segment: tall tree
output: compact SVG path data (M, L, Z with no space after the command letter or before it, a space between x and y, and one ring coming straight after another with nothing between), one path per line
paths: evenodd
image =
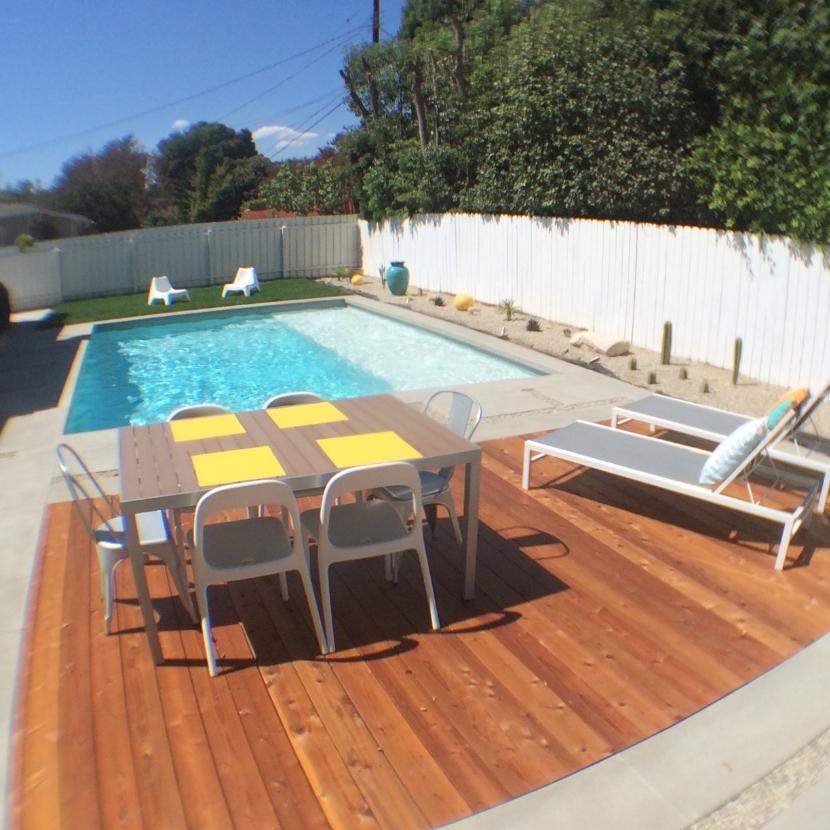
M83 154L66 162L52 190L52 202L58 209L86 216L94 222L97 232L114 231L140 227L147 208L147 176L148 154L141 149L133 135L109 143L98 153Z
M258 154L250 131L246 129L236 131L222 124L199 122L183 132L174 133L159 143L152 165L154 197L169 200L176 219L181 222L212 221L237 218L242 202L251 197L270 168L270 162Z

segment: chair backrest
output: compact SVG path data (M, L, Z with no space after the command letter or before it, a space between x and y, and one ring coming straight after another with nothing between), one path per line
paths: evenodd
M57 462L63 478L74 504L90 537L94 538L97 523L105 525L112 535L116 537L116 531L110 523L115 513L110 495L105 493L100 483L74 448L65 443L60 443L56 449ZM81 505L86 501L99 522L92 523L87 512ZM107 513L103 512L96 503L96 498L103 499L107 505ZM90 482L92 492L85 487L81 475Z
M231 410L219 404L205 403L184 406L175 410L168 416L167 421L171 421L190 418L203 417L214 415L229 414Z
M265 409L297 404L320 402L324 399L315 393L310 391L298 391L279 394L272 397L265 401L262 408Z
M482 408L479 402L465 393L454 390L439 390L431 395L424 405L423 412L434 419L445 424L451 431L470 440L480 422L482 417Z
M243 286L248 285L258 285L258 277L255 268L250 266L243 266L238 268L234 280L234 284Z
M192 566L199 579L216 575L226 578L230 569L226 568L214 568L204 556L204 531L210 516L232 509L271 506L280 507L283 516L287 513L292 528L285 528L286 538L290 538L290 532L293 528L292 555L303 552L302 534L299 530L299 510L293 491L283 482L276 480L261 480L219 486L210 490L200 498L196 508L194 520L194 535L195 549L192 553ZM243 564L238 568L238 572L244 572L245 568ZM260 517L255 517L249 521L256 521Z
M730 475L726 478L715 488L715 492L720 493L734 480L752 469L759 456L779 441L792 435L797 422L797 414L795 410L790 409L766 435L752 451L743 460Z
M431 395L424 404L423 413L442 423L453 432L470 440L482 418L482 408L479 402L465 393L454 390L439 390ZM444 467L439 470L439 475L448 482L452 476L454 467Z
M796 420L793 426L794 433L800 430L805 423L809 421L815 411L824 401L830 392L830 379L816 394L811 396L799 409Z
M168 292L174 290L167 275L162 275L157 277L152 278L153 287L160 292Z
M422 533L421 524L423 509L420 480L417 469L409 462L392 462L388 463L348 468L332 477L325 488L320 509L321 532L326 538L326 543L334 548L338 547L328 533L332 511L344 495L369 491L391 487L406 487L411 493L411 514L416 518L413 527L410 531L401 517L402 533L401 539L405 540L416 533ZM367 519L371 522L371 510L376 506L390 507L389 503L381 500L377 502L363 502ZM350 505L350 522L358 523L360 510Z

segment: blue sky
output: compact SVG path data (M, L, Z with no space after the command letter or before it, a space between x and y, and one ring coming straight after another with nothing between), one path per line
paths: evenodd
M372 0L250 0L234 3L227 0L145 0L135 3L108 0L24 0L5 8L0 60L2 115L0 119L0 188L28 178L50 187L65 161L79 154L99 150L109 141L132 133L147 151L154 150L161 139L195 121L220 121L235 129L250 128L260 151L274 159L309 156L354 120L344 105L344 87L339 73L347 46L370 41ZM381 0L382 38L396 34L405 0Z

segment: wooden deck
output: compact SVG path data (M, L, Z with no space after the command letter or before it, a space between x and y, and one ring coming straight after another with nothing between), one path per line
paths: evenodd
M209 678L199 631L191 625L161 565L147 567L166 664L153 667L127 567L120 570L113 636L104 637L95 554L69 504L52 505L46 511L30 611L12 748L11 826L17 828L427 828L480 811L571 773L678 721L758 675L830 629L830 525L823 517L796 538L784 573L772 571L777 527L548 459L535 465L531 492L520 488L522 438L484 443L477 599L462 602L463 558L443 517L430 553L443 630L432 633L414 559L404 563L399 586L385 584L380 561L349 563L332 571L338 653L320 659L299 584L284 605L275 580L258 580L215 590L211 605L222 675Z

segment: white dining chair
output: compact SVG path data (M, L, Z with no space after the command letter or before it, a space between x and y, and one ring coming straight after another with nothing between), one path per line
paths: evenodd
M113 603L115 593L114 574L116 567L130 556L127 547L124 518L115 511L111 497L105 493L100 483L74 448L64 442L56 447L58 465L74 504L90 537L95 543L99 564L104 612L104 634L110 634ZM169 533L169 527L163 510L135 514L140 549L145 556L151 555L160 559L168 569L183 603L194 621L198 620L189 591L184 563ZM105 510L98 506L102 500L106 504ZM84 485L85 480L89 482L92 492Z
M458 435L471 439L482 418L482 408L479 402L465 393L454 390L439 390L431 395L424 404L423 412ZM448 466L435 471L420 471L419 475L423 504L432 535L435 531L437 508L440 505L448 512L457 543L461 545L463 540L450 482L454 473L454 466ZM410 497L404 487L384 487L370 492L372 497L385 499L404 506Z
M421 517L423 511L418 473L414 466L404 461L345 469L333 476L326 486L319 510L308 510L301 513L300 520L306 542L313 538L317 541L318 572L327 645L330 652L335 650L329 570L334 563L394 554L414 549L418 557L433 630L438 629L440 625L425 547ZM409 494L409 505L414 521L409 526L398 507L384 500L364 500L361 496L363 492L384 487L404 487ZM355 501L344 501L343 497L352 494Z
M324 401L322 397L315 393L310 391L297 391L278 394L271 397L263 403L262 408L266 409L298 404L313 403Z
M225 485L214 488L201 497L196 508L191 556L197 604L210 674L215 677L217 670L208 605L208 586L297 570L300 575L321 654L326 654L326 639L322 628L309 570L308 554L299 531L299 512L294 494L285 483L274 479ZM238 508L249 509L245 518L209 522L210 517ZM265 505L279 508L282 517L288 515L289 525L276 515L250 515L250 508Z

